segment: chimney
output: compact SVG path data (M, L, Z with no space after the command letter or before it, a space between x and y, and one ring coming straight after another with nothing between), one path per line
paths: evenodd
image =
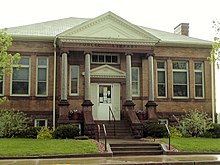
M182 35L189 36L189 23L180 23L179 25L174 28L174 33L177 34Z

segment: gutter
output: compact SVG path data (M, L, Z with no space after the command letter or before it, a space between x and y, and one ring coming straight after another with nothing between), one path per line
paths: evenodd
M54 75L53 84L53 130L55 130L56 124L56 55L57 57L56 51L57 45L56 47L57 36L55 36L53 44L54 48L54 73L53 77Z

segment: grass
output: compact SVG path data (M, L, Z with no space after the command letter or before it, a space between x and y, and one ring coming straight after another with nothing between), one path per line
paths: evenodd
M93 153L97 153L98 151L96 144L90 141L86 140L79 140L63 139L57 140L59 139L50 139L46 140L42 139L16 139L11 138L13 139L0 139L0 156L29 156L33 155L34 156L41 155L45 155L66 154L76 154Z
M180 151L200 152L220 152L220 139L208 138L171 138L171 146L172 146ZM159 140L168 144L168 139L166 138L162 138L164 139L161 139Z

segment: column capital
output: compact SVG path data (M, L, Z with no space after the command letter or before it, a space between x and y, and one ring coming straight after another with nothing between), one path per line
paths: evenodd
M70 53L68 52L64 51L66 52L61 52L61 55L65 54L68 55Z
M92 51L84 51L84 55L88 55L86 54L92 55Z
M131 52L125 52L125 56L129 55L132 56L133 56L133 53Z
M155 55L155 53L151 52L147 52L149 53L146 53L143 57L147 59L149 58L147 57L154 57Z

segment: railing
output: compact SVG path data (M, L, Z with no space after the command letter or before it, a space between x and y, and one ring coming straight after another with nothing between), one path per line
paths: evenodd
M169 141L169 151L170 149L170 131L167 124L165 124L166 129L168 133Z
M110 106L109 107L109 121L110 123L110 118L111 114L114 121L114 124L113 122L114 126L114 137L115 135L115 117L113 112Z
M104 141L105 145L105 151L107 151L107 134L105 126L105 124L103 124L104 135L104 139L105 143Z
M107 151L107 134L105 126L105 124L101 125L103 126L104 137L104 141L105 151ZM97 133L98 131L97 138L98 143L100 140L100 135L101 129L99 123L97 126Z

